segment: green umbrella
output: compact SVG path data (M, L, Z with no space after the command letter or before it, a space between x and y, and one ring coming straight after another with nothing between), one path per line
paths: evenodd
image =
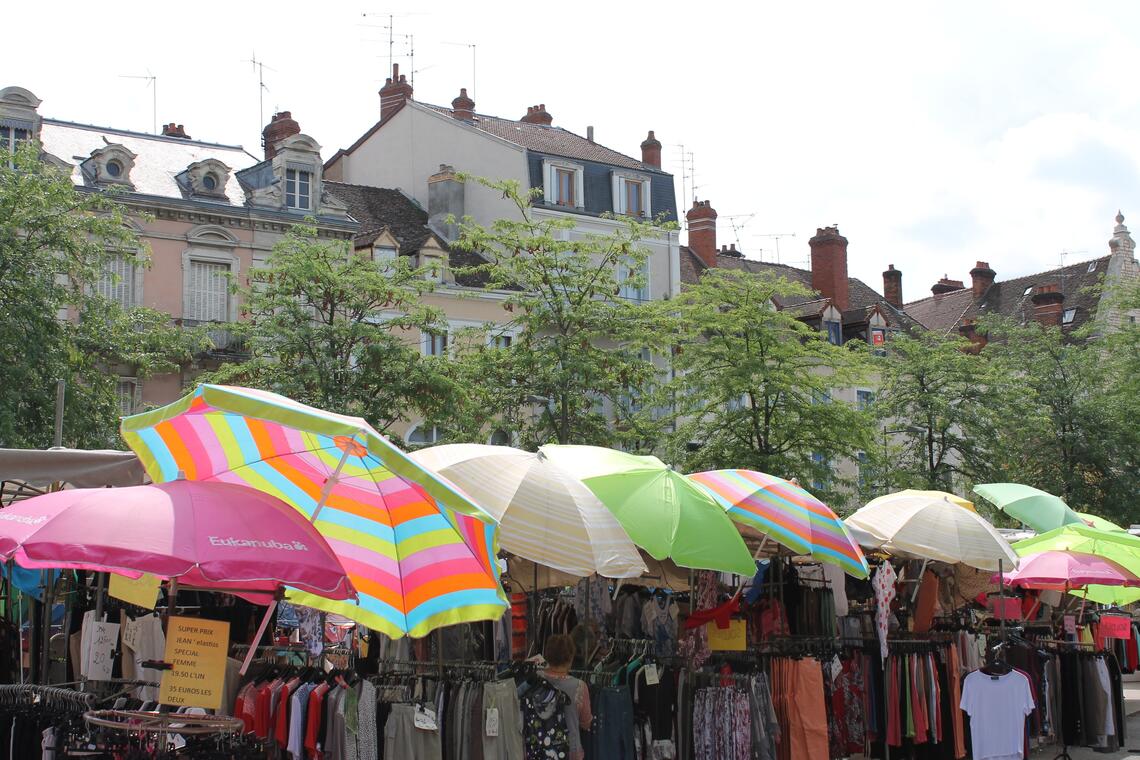
M756 570L755 562L737 529L725 511L707 491L652 456L639 456L601 447L570 445L547 445L540 448L541 455L582 481L614 515L633 541L657 560L671 558L677 565L753 576Z
M1119 586L1090 585L1083 589L1070 590L1069 594L1083 599L1100 604L1122 606L1133 603L1140 600L1140 588Z
M1108 531L1127 532L1124 528L1104 518L1088 513L1084 513L1078 512L1077 514L1081 520L1092 527L1102 530Z
M1099 530L1081 522L1063 526L1031 538L1025 539L1012 545L1015 552L1022 557L1046 551L1069 551L1095 555L1116 562L1134 574L1140 575L1140 538L1125 532Z
M1030 486L1014 483L993 483L976 485L973 491L994 504L999 508L1026 525L1040 532L1049 531L1064 525L1081 522L1081 518L1058 497Z

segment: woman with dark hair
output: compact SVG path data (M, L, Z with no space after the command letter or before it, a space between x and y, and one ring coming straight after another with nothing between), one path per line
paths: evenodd
M579 678L568 675L576 652L575 644L570 635L558 634L547 638L542 655L547 663L547 669L540 674L553 686L569 698L569 703L566 709L566 725L570 748L569 760L583 760L585 753L582 741L581 730L590 728L593 719L588 688Z

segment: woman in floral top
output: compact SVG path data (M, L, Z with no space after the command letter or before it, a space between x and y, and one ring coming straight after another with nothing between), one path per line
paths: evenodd
M588 688L586 684L579 679L569 675L576 651L573 639L568 635L559 634L548 637L544 646L543 655L548 667L541 675L557 689L569 697L569 705L566 709L566 723L570 749L569 760L583 760L585 755L581 735L581 730L590 728L593 719Z

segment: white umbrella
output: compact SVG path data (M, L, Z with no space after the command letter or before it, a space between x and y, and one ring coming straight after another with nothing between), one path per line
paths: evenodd
M509 447L477 444L448 444L417 450L410 455L416 462L443 476L464 490L472 500L500 522L500 546L513 554L580 577L595 573L612 578L626 578L640 576L646 569L637 548L614 516L588 488L564 469L546 460L542 455Z
M1016 568L1019 557L992 525L976 513L950 500L950 495L933 492L912 492L908 494L890 494L872 501L845 520L849 527L866 533L886 551L907 554L922 559L956 564L961 563L981 569L996 571L1000 560L1004 569Z

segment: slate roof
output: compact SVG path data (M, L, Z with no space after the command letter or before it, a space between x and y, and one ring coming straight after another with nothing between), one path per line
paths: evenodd
M1031 320L1034 316L1032 297L1033 289L1041 285L1057 285L1064 297L1063 310L1076 309L1073 320L1067 324L1061 324L1064 330L1077 329L1095 315L1099 296L1087 291L1100 282L1107 270L1109 255L1059 268L994 283L980 299L974 299L972 290L968 288L906 304L903 308L907 314L929 329L948 333L957 329L963 319L977 319L988 314L998 314L1024 321Z
M387 228L399 243L400 255L414 255L434 235L448 255L452 271L485 263L483 259L469 252L454 249L440 236L435 234L428 225L428 213L401 190L335 182L325 180L325 190L347 205L349 213L360 225L360 230L354 237L354 244L358 246L370 245ZM461 285L477 287L482 285L481 278L461 274L456 276L456 281Z
M185 197L183 188L176 179L192 164L210 158L220 160L231 169L225 191L225 198L195 197L196 202L238 206L245 206L245 195L236 175L238 171L255 165L260 161L241 147L81 124L45 118L42 122L40 137L45 152L72 165L72 181L80 187L87 184L79 165L91 156L92 152L112 144L119 144L137 155L129 178L137 194L181 199Z
M793 308L797 316L807 316L819 313L813 306L822 301L812 287L812 271L787 265L753 260L737 256L717 254L717 268L740 270L755 273L767 273L802 285L812 291L812 295L786 298L779 304L783 308ZM849 309L843 312L844 324L851 324L868 318L872 309L877 305L882 309L889 323L897 327L909 328L915 321L888 304L880 294L857 278L849 278ZM683 284L696 283L701 275L708 267L688 246L680 246L681 280Z

